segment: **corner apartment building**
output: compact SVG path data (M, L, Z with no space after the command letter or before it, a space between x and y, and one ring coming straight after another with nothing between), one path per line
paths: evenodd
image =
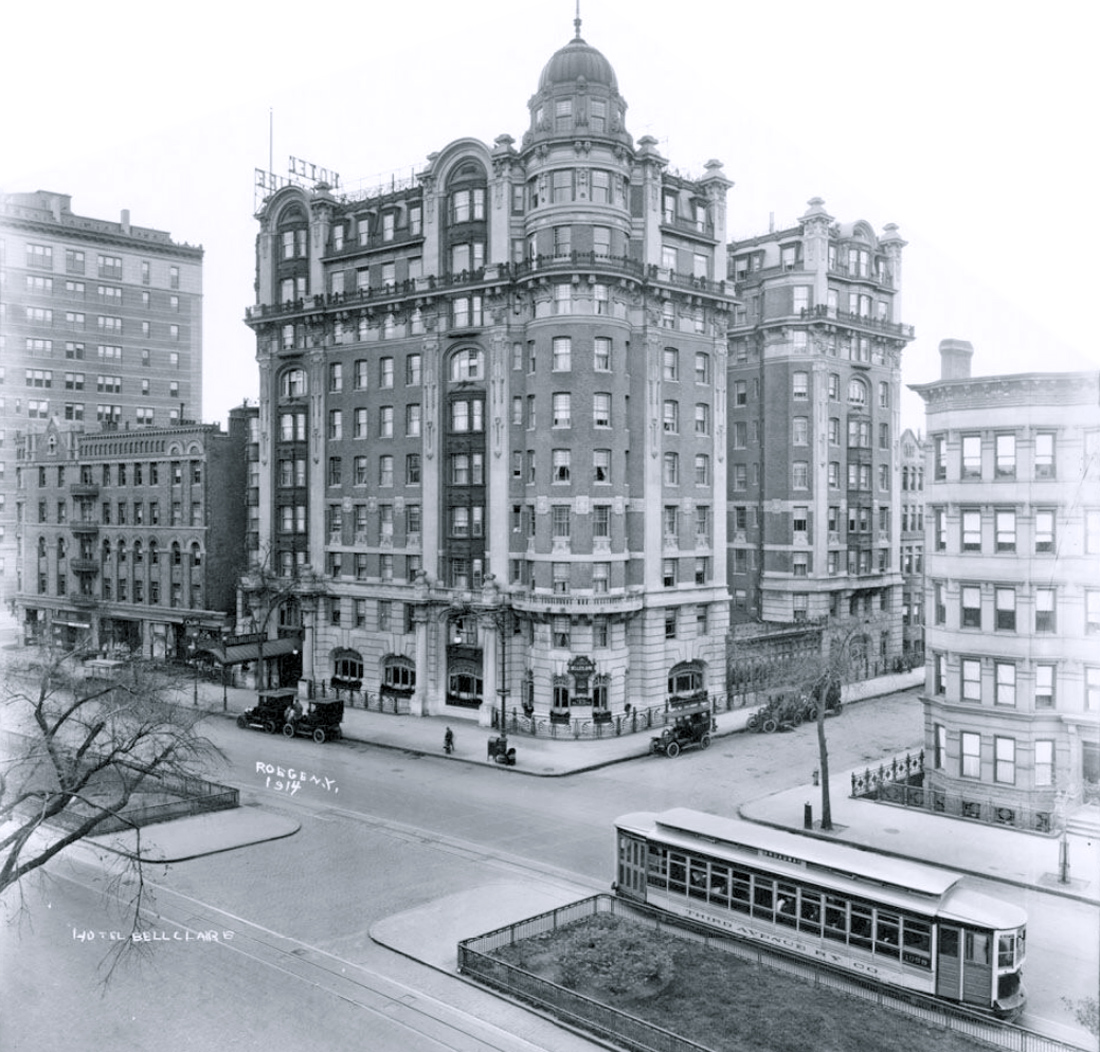
M1095 372L970 376L971 346L963 340L941 342L942 379L912 387L926 402L928 452L926 470L927 679L923 696L929 786L947 798L959 800L962 815L1047 829L1062 791L1077 799L1100 796L1100 483L1100 379Z
M735 284L738 302L729 335L728 516L728 575L734 624L751 621L781 624L839 619L860 631L849 640L863 673L890 666L902 648L899 463L901 355L914 330L901 322L902 250L905 244L892 223L878 236L867 222L838 223L815 197L795 226L728 244L728 274Z
M72 212L70 195L41 191L0 196L0 600L8 602L23 585L17 575L23 559L16 545L14 481L18 435L41 433L49 419L97 430L109 424L134 427L166 426L202 416L201 306L203 249L174 242L166 232L132 224L125 209L119 221L89 218Z
M434 154L417 178L359 198L287 186L267 198L258 216L256 304L248 310L261 372L255 564L301 584L305 678L360 682L365 690L395 694L405 711L477 716L486 724L497 707L555 721L605 720L634 706L699 698L724 686L723 642L728 624L723 507L726 333L733 301L722 270L728 181L715 161L697 178L674 172L649 135L635 143L625 126L626 105L609 61L581 38L578 33L542 70L520 143L503 134L491 145L461 137Z
M187 657L188 641L201 634L220 636L235 613L236 581L245 566L244 551L247 424L242 410L231 410L228 433L216 425L185 425L163 428L126 428L87 432L51 420L42 431L23 436L17 470L24 587L17 599L25 640L114 652L118 650L158 659Z

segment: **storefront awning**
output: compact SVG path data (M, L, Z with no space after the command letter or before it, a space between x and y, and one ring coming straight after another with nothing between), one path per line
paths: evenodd
M260 643L231 644L224 647L219 645L200 648L200 653L207 653L219 664L224 666L241 664L258 661L260 657ZM301 640L296 638L282 638L263 642L262 647L264 660L291 653L301 648Z

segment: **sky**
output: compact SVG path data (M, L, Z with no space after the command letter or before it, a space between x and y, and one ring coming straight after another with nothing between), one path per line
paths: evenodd
M838 222L896 223L905 240L901 318L918 333L903 355L902 385L938 379L940 339L968 339L974 344L973 375L1100 368L1100 349L1078 306L1096 302L1098 256L1082 226L1096 181L1095 54L1100 7L1092 0L1049 0L1041 6L990 0L895 2L792 0L776 3L699 0L683 9L650 0L581 0L582 36L610 59L627 105L626 126L635 139L652 134L675 169L697 175L715 157L735 184L728 194L728 233L736 239L791 225L817 195ZM284 1L155 5L124 0L59 1L48 10L22 3L7 9L0 61L0 192L48 190L71 195L74 213L113 220L128 208L132 222L204 247L204 420L213 423L258 390L253 337L241 319L254 298L254 169L285 173L291 154L336 171L350 190L421 171L428 155L467 135L489 143L503 132L521 140L540 72L551 55L572 38L575 0L423 0L417 5L333 0L316 9ZM923 430L923 402L905 390L902 425Z

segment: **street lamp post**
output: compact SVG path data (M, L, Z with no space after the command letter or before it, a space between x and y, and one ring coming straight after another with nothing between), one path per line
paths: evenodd
M193 639L189 646L189 652L191 655L191 662L193 669L193 707L198 707L198 675L197 644Z

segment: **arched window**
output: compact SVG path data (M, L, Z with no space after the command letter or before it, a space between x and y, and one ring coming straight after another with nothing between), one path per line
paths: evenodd
M182 550L178 541L174 541L171 548L172 558L172 565L179 566L182 564Z
M451 382L466 382L484 379L483 356L481 351L475 348L467 348L455 352L450 359L449 378Z
M40 537L38 543L38 552L39 558L45 558L47 554L47 542L45 537Z
M57 558L59 562L66 558L66 542L64 537L59 537L57 540Z
M570 704L570 696L569 681L568 677L562 676L555 676L553 680L553 697L552 706L555 711L568 711Z
M702 663L697 661L681 663L673 667L669 674L668 681L668 694L672 697L684 699L693 695L698 695L705 692L705 682L704 667Z
M153 565L159 565L159 553L157 541L154 539L150 539L149 544L149 551L150 563Z
M117 551L117 561L120 566L126 562L127 556L127 546L125 540L120 539L118 542Z
M416 672L414 663L406 657L393 655L383 659L383 685L386 689L410 694L414 692L416 683Z
M333 664L333 685L348 685L352 683L361 683L363 678L363 662L361 654L357 651L348 649L338 649L333 652L332 658Z
M280 377L280 397L285 400L304 397L307 393L306 372L301 368L293 368L285 371Z
M110 558L111 552L111 543L109 539L105 538L102 545L102 561L105 562Z
M201 548L198 542L193 542L191 546L191 565L196 568L202 566L202 553Z
M141 540L135 540L133 543L133 561L135 564L139 564L143 562L143 548Z
M853 404L858 405L866 405L867 401L867 386L860 378L854 378L849 382L848 389L848 401Z

